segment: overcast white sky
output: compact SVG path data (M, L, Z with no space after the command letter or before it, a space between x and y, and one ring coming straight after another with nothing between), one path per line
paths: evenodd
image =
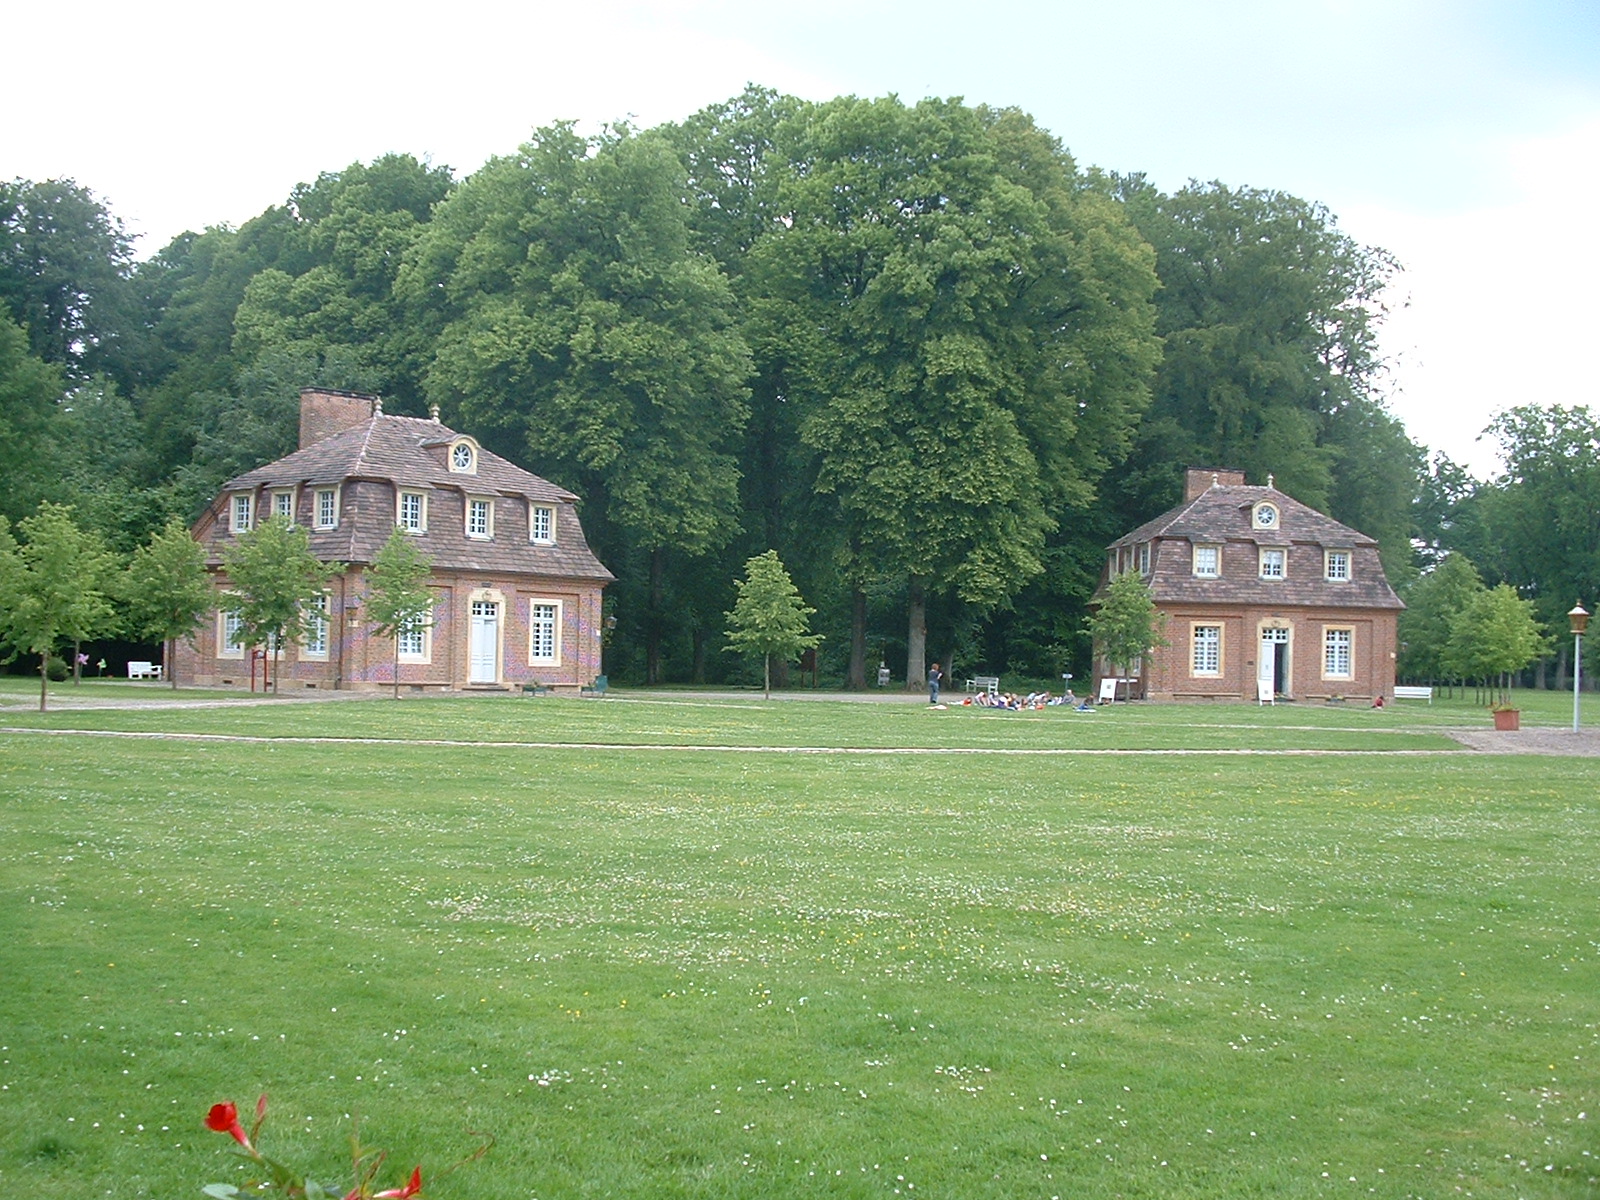
M1354 238L1392 250L1404 263L1384 344L1395 364L1390 403L1415 439L1488 475L1497 464L1492 443L1476 439L1494 412L1516 403L1596 403L1596 377L1584 348L1600 326L1600 4L1593 0L1051 0L866 5L857 0L813 0L797 6L724 0L458 1L452 5L325 0L309 7L91 0L68 8L30 3L7 16L9 102L0 118L0 177L73 178L102 196L150 254L183 229L243 221L284 198L296 182L395 150L468 172L554 119L668 121L740 92L747 80L817 100L841 94L955 97L1027 109L1086 165L1145 173L1167 191L1192 178L1283 190L1326 204Z

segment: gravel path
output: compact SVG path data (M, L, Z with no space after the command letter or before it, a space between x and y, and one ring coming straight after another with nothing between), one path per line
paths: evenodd
M1576 733L1570 729L1526 728L1515 731L1448 729L1442 731L1469 749L1480 752L1593 757L1600 757L1600 729L1582 728Z

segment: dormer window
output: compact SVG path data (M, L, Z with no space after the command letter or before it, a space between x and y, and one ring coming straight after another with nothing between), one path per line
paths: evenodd
M474 449L471 444L463 441L455 444L451 447L449 462L451 471L457 473L475 473L476 459Z
M478 539L490 539L493 535L493 504L492 499L469 497L466 506L466 521L465 532L468 537Z
M1144 576L1149 576L1151 568L1151 547L1149 543L1142 543L1137 546L1136 550L1139 573Z
M553 544L555 540L554 530L555 512L551 506L532 504L529 509L529 531L530 541L540 544Z
M249 530L252 526L252 495L248 493L235 493L232 498L231 513L231 531L235 534L239 534Z
M1261 548L1259 552L1259 576L1265 580L1281 580L1286 578L1286 565L1287 551L1282 548Z
M1216 578L1220 576L1220 559L1221 547L1216 545L1195 545L1193 549L1193 574L1199 578Z
M1253 528L1260 530L1276 530L1279 525L1279 513L1276 505L1269 502L1259 503L1254 509L1252 523Z
M1349 550L1330 550L1325 550L1325 577L1328 581L1341 582L1351 580L1351 555Z

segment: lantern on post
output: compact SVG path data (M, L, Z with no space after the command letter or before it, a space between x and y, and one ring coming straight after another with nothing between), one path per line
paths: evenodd
M1567 613L1574 641L1573 704L1573 733L1579 732L1580 724L1580 705L1581 651L1582 639L1590 614L1582 606L1580 601Z

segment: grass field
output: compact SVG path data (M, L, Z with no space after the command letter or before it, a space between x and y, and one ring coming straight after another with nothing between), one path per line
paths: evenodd
M42 1198L198 1196L204 1182L243 1179L226 1141L199 1124L214 1100L273 1098L264 1145L336 1184L351 1125L393 1153L392 1184L420 1160L425 1179L493 1134L489 1156L425 1190L430 1198L867 1197L1600 1196L1600 897L1600 760L1456 752L1440 728L1488 721L1465 703L1387 709L1124 706L1093 716L929 711L921 705L617 696L604 702L481 698L177 708L156 688L151 708L28 712L25 680L0 723L63 733L0 733L0 1191ZM1529 696L1525 722L1570 721L1570 698ZM205 737L100 737L88 729ZM128 696L110 683L80 695Z

